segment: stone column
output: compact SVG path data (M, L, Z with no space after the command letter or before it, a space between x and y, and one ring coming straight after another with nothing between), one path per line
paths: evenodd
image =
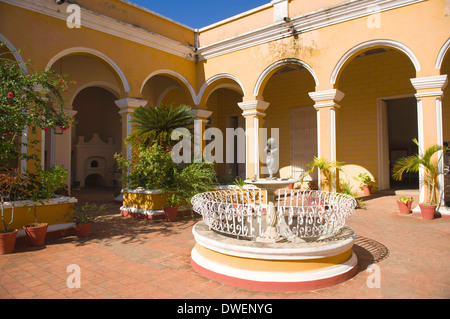
M243 110L243 115L245 119L246 141L246 178L252 178L254 177L259 178L260 172L260 167L259 150L262 145L260 145L259 128L262 128L262 121L265 115L264 111L269 107L269 103L261 100L255 100L253 101L249 101L238 103L239 107Z
M132 154L132 147L126 144L125 140L132 131L132 125L131 123L132 115L135 109L141 106L145 106L148 101L140 99L132 98L123 98L114 102L120 109L119 113L123 119L121 120L122 126L122 154L126 155L126 160L131 160Z
M428 147L434 144L443 145L443 131L442 108L442 101L443 91L448 82L447 75L438 75L436 76L431 76L411 79L412 84L416 90L416 94L418 111L418 139L420 150L424 151ZM442 160L439 165L439 172L441 173L439 183L439 193L441 200L441 204L444 204L443 199L444 187L443 189L444 180L443 176L444 164ZM419 172L420 186L420 202L425 201L426 190L424 186L423 173L422 168Z
M60 132L63 134L55 134L55 130L52 129L51 140L46 142L52 143L50 149L52 153L48 155L51 157L51 166L57 165L58 166L63 166L67 170L68 174L66 183L68 186L69 195L71 190L71 183L72 149L72 133L73 125L68 130ZM63 109L64 114L65 114L72 118L77 114L77 110L67 109ZM45 149L45 144L43 144L43 149Z
M336 132L336 111L341 107L337 102L341 101L345 94L336 89L322 91L312 92L308 93L312 99L316 102L314 106L317 111L317 124L318 158L322 157L326 160L331 161L337 161ZM326 189L326 190L335 192L338 178L337 174L335 174L336 178L331 181L330 189ZM319 177L319 186L321 186L321 180Z
M195 117L194 124L194 162L201 162L203 156L203 152L205 148L206 142L203 137L206 127L207 122L208 124L208 119L212 114L212 112L205 109L197 108L199 109L192 109Z

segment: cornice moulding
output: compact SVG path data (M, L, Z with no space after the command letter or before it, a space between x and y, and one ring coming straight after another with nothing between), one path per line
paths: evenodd
M133 26L125 23L82 8L81 8L81 28L88 28L108 34L153 48L178 56L193 60L193 51L191 47L144 29ZM8 4L49 16L61 20L66 21L69 15L66 11L67 4L60 5L54 4L48 4L41 0L23 0L19 1L11 0L0 0Z
M437 76L431 76L418 78L414 78L410 79L412 84L416 90L434 88L444 89L448 82L447 75L439 75Z
M350 1L330 7L321 9L316 11L292 18L290 23L281 22L231 38L227 39L199 48L197 52L199 56L200 61L265 43L293 36L292 31L292 27L299 34L339 23L374 14L373 10L368 9L376 7L377 13L424 1L426 0L362 0L360 1Z

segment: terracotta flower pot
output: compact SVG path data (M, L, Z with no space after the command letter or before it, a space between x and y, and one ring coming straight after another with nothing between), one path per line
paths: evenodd
M47 231L48 225L47 223L43 223L39 224L31 224L23 226L24 231L25 229L26 237L27 235L29 245L35 247L43 246L44 245Z
M366 185L363 185L362 187L364 195L370 195L371 193L371 187Z
M78 224L76 229L76 233L79 238L85 238L89 236L90 235L91 227L92 223L85 223L81 224Z
M5 233L0 233L0 254L8 254L13 252L14 250L16 239L17 234L18 230L14 230L16 231Z
M171 222L175 221L177 216L178 208L179 207L164 207L164 213L168 221Z
M433 205L419 204L419 206L421 210L422 218L427 220L431 220L434 219L435 211L436 209L436 205Z
M399 208L400 214L409 214L411 213L411 209L412 201L407 201L406 205L405 203L401 201L397 201L397 203Z

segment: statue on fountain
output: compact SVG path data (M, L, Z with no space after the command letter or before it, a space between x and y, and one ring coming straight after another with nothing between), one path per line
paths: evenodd
M272 176L277 172L275 153L279 150L276 146L276 141L274 138L270 138L267 142L267 146L265 147L264 151L266 154L266 163L268 170L269 174L269 178L267 179L273 180L277 178Z

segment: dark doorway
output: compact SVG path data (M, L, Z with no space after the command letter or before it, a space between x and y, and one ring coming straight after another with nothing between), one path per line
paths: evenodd
M418 138L417 102L416 97L407 97L405 98L401 98L386 100L387 107L388 129L389 142L390 180L391 189L419 189L419 182L418 173L405 173L403 176L402 181L397 181L393 180L391 174L393 166L399 158L408 156L418 153L418 146L413 141L414 138Z

